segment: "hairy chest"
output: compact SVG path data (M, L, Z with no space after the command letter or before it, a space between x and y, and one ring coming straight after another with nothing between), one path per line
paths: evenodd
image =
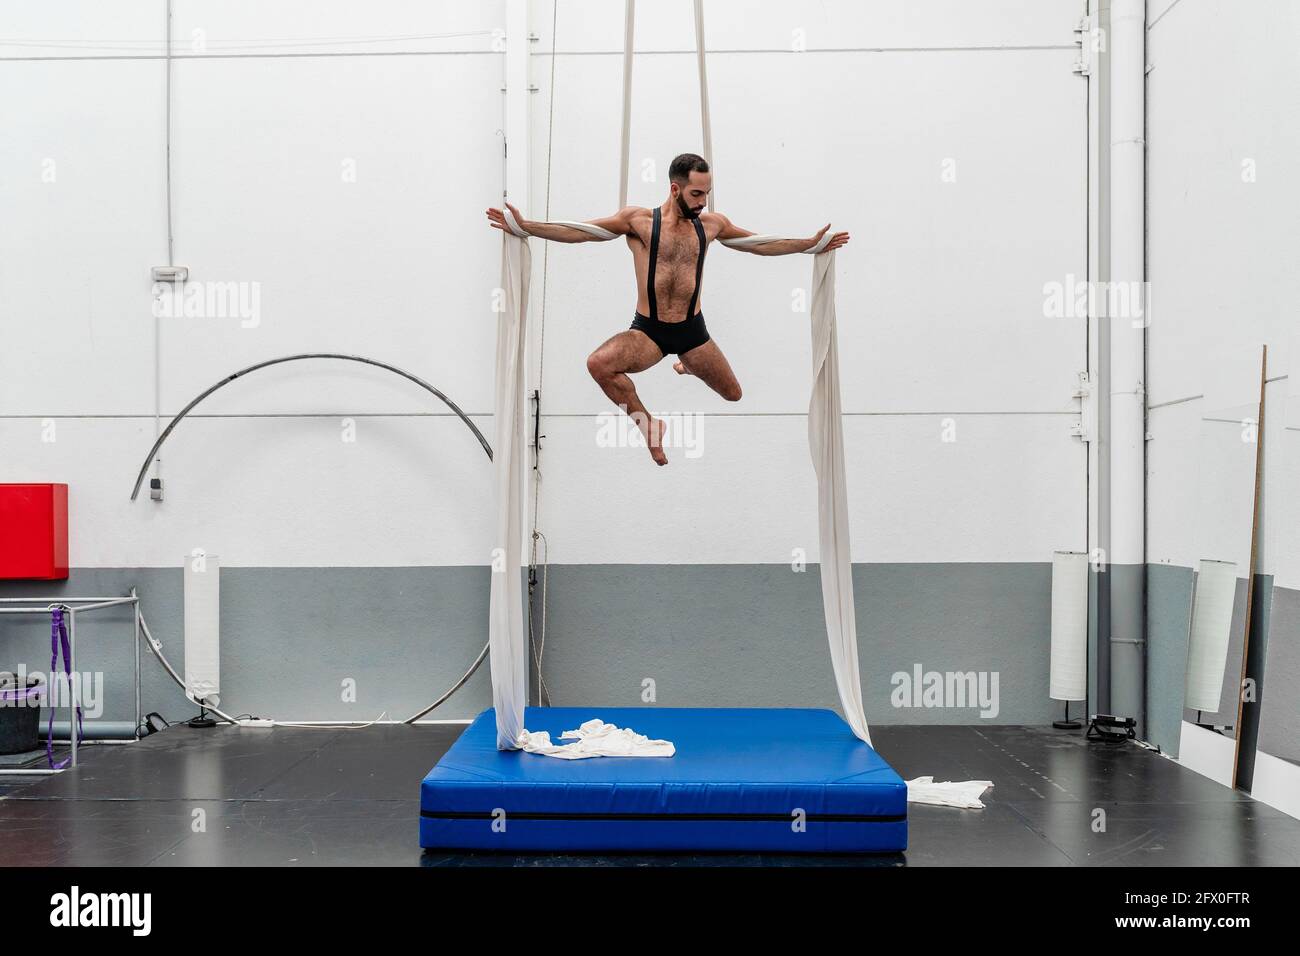
M693 228L689 227L682 230L662 231L658 245L657 268L672 270L687 269L693 273L697 262L701 254L700 241Z

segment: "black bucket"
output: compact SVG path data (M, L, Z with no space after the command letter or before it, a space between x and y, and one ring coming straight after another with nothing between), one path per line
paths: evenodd
M16 675L9 673L0 673L0 755L12 755L41 749L39 730L40 724L40 702L44 692L44 686L36 676L27 676L26 687L20 687Z

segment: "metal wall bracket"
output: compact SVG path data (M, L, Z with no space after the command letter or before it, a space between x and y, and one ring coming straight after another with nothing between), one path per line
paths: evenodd
M161 282L182 283L188 280L188 266L157 266L151 268L151 277L154 282Z
M1080 420L1071 426L1070 434L1079 438L1086 443L1096 440L1098 429L1098 404L1096 400L1096 387L1095 376L1087 372L1078 372L1078 385L1072 397L1080 399Z
M1074 27L1075 41L1080 47L1079 53L1073 65L1073 72L1086 77L1092 74L1094 48L1097 44L1100 33L1096 27L1094 18L1090 16L1083 16Z

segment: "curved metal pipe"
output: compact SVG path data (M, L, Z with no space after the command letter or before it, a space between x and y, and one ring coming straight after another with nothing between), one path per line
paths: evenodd
M142 464L131 494L131 501L136 500L149 467L163 444L182 419L201 402L214 392L244 375L263 368L292 361L311 359L327 359L351 361L374 366L390 371L418 385L438 398L471 430L490 460L493 454L491 447L481 432L459 407L438 389L417 376L398 367L376 360L358 356L335 353L302 353L264 361L235 372L208 388L187 404L171 421L158 437Z
M490 641L484 647L470 668L451 688L426 707L416 714L401 722L405 724L413 724L443 703L465 684L488 656ZM141 632L153 654L180 689L193 702L186 689L184 681L166 657L160 641L155 638L141 612L140 618ZM206 709L232 725L238 725L237 720L210 704L204 704Z
M420 719L439 706L449 698L464 685L488 656L490 647L490 640L484 647L478 657L468 671L446 692L425 708L402 723L408 724L414 724Z
M163 652L161 642L154 637L141 613L140 620L142 633L156 657L168 673L182 690L188 700L198 705L190 695L183 680L170 663ZM206 710L218 716L232 725L238 725L238 720L209 704L203 704Z

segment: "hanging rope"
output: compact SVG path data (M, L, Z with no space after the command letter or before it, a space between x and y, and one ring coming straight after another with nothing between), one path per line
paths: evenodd
M620 211L627 206L630 153L630 133L631 91L633 60L633 40L635 24L635 0L625 0L625 45L623 63L623 89L621 139L620 186L618 207Z
M694 0L694 14L700 99L700 106L703 140L703 156L716 180L715 162L712 148L711 127L705 48L703 9L703 0ZM709 212L715 212L716 186L708 195L707 201Z

